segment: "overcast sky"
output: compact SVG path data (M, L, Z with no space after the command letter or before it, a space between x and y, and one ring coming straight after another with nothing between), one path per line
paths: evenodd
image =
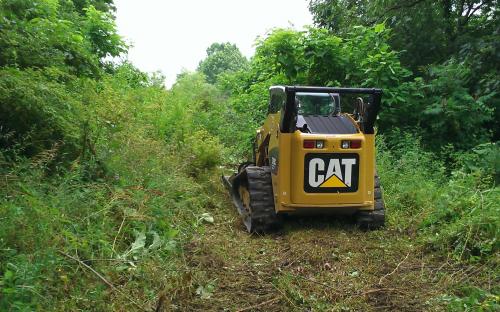
M312 18L307 8L308 0L140 0L115 0L118 31L127 41L133 45L129 53L129 60L142 70L150 72L159 70L166 76L168 87L174 82L176 76L184 68L188 70L195 70L200 60L206 56L206 49L212 42L231 42L236 44L245 56L249 57L253 55L255 39L275 27L293 27L299 29L306 25L312 24Z

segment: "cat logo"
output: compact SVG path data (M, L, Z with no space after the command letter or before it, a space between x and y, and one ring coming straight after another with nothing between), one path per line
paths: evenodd
M311 193L351 192L356 192L358 188L359 162L359 158L358 154L344 154L336 153L334 154L307 154L305 158L304 185L304 191Z

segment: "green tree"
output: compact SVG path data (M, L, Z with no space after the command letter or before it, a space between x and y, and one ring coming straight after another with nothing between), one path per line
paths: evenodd
M475 0L471 1L457 0L442 0L438 1L426 0L377 0L373 1L357 0L311 0L309 6L315 22L319 26L327 28L336 33L346 33L356 25L370 26L385 21L394 32L390 42L393 48L398 51L405 51L402 55L402 62L414 71L420 66L446 61L450 55L458 53L463 45L498 30L498 0Z
M75 159L82 149L82 133L88 132L88 116L84 113L88 104L85 93L93 93L97 82L117 66L108 61L110 57L118 56L126 51L127 47L117 33L113 17L111 1L74 1L40 0L33 1L19 0L0 0L0 148L8 149L23 142L23 151L25 156L33 156L56 145L64 159Z
M220 75L224 73L240 70L246 67L248 62L246 58L241 53L237 46L228 42L224 43L213 43L207 50L207 57L199 63L198 70L205 75L209 83L215 83Z
M77 10L79 12L83 15L85 14L85 9L91 6L95 7L98 10L102 12L111 13L109 12L114 12L116 9L114 5L113 0L74 0L70 1L72 2L74 6Z
M449 94L454 94L463 100L467 98L485 109L478 109L474 115L478 122L471 123L483 128L484 136L474 134L470 141L471 145L492 135L494 140L500 140L500 84L498 80L500 73L500 43L498 39L500 32L499 6L497 0L442 0L438 1L424 0L379 0L371 1L349 0L311 0L309 7L316 24L330 30L333 34L347 35L359 25L371 26L382 21L393 31L387 42L394 50L401 51L400 58L402 64L413 72L413 76L421 76L430 88L423 88L427 100L419 103L427 108L436 106L437 97L441 97L441 102L446 100ZM456 78L459 88L451 91L448 87L442 90L435 88L437 83L441 88L446 86L437 77L455 78L445 72L457 73L457 66L463 68ZM393 118L407 119L402 114ZM449 115L437 115L441 118L449 118ZM423 120L422 115L418 115L417 120ZM455 121L464 119L457 115ZM428 123L424 128L430 129ZM465 98L463 92L469 96Z
M117 56L126 51L126 46L117 33L113 18L109 13L103 12L91 5L87 7L80 13L71 2L61 2L54 0L34 1L12 0L0 1L0 66L22 68L38 68L55 67L62 71L79 76L86 76L97 77L102 69L108 66L105 58Z

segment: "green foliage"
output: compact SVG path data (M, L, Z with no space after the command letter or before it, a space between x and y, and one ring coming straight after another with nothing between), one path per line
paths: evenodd
M498 241L500 225L499 214L500 188L494 184L491 167L471 171L473 164L468 163L471 158L461 160L463 165L453 172L451 177L447 177L444 162L431 153L423 151L420 141L408 135L404 136L397 134L392 138L393 146L389 149L381 139L378 143L378 167L385 193L391 223L402 230L422 231L422 238L429 247L449 251L459 260L480 261L496 254L500 249L500 242Z
M114 5L113 0L72 0L70 3L76 8L78 12L79 12L83 15L85 11L85 7L86 8L93 6L97 9L102 12L114 12L116 9Z
M114 23L109 14L98 11L93 6L85 7L86 15L80 15L73 6L66 2L50 1L41 1L8 0L0 2L0 66L10 66L20 68L36 68L55 67L62 71L80 76L89 76L94 77L100 74L101 69L105 62L102 58L106 56L116 56L125 51L125 45L117 34Z
M498 239L500 235L498 216L500 212L498 205L500 198L500 188L491 188L491 182L486 178L476 175L457 172L451 181L446 185L447 191L438 199L436 211L432 213L422 225L435 235L429 240L432 245L440 249L451 250L460 259L464 258L473 261L484 259L500 250L500 243Z
M379 135L377 143L377 169L381 177L384 193L384 199L387 205L390 222L401 231L408 227L420 224L427 214L419 212L433 208L433 203L437 201L440 195L439 190L435 186L445 182L445 167L443 161L433 154L422 150L421 141L409 135L398 131L386 139ZM387 146L387 142L391 142L391 146Z
M2 291L0 306L1 310L44 310L48 309L63 310L87 309L108 310L129 305L125 298L114 298L110 306L111 293L90 271L78 269L79 264L60 253L63 252L83 260L120 287L124 292L135 295L137 289L136 280L156 281L139 287L145 291L141 301L155 301L158 276L165 276L163 270L168 271L178 258L178 245L197 227L195 218L211 200L197 183L176 169L175 161L156 147L147 144L140 147L158 155L156 162L149 162L145 172L136 172L138 176L130 176L130 159L126 158L119 167L115 162L115 175L120 183L82 183L78 177L78 170L48 181L39 167L40 163L22 162L7 174L9 183L2 182L0 218L5 222L0 231L0 283ZM143 246L137 237L144 237ZM151 268L152 261L157 264Z
M186 166L188 171L191 175L197 176L204 171L213 169L222 162L223 147L218 138L212 136L205 130L195 131L190 137L187 138L183 147L183 154L185 155L187 162Z
M479 311L483 312L496 311L500 308L500 298L498 294L498 289L496 289L497 294L491 293L482 289L475 287L467 286L469 287L463 287L459 289L460 297L456 296L451 296L447 295L440 298L443 301L448 303L448 311Z
M253 75L252 79L257 79L261 81L266 80L276 75L283 74L287 81L302 81L305 75L306 65L306 60L304 54L303 41L306 34L289 29L276 29L269 34L266 38L262 38L257 42L257 46L254 58L252 60L252 64L251 72Z
M332 31L337 34L345 34L358 25L370 26L385 20L395 33L391 40L391 44L397 51L406 51L403 55L403 63L414 70L421 66L444 61L452 54L457 53L462 44L469 44L490 33L498 27L498 21L494 21L498 14L498 1L471 1L465 2L456 0L436 2L432 1L394 0L387 1L383 0L371 1L349 0L311 0L309 7L316 24Z
M199 63L198 70L204 74L208 82L213 84L217 81L219 76L224 73L237 71L246 68L248 61L241 53L235 44L228 43L213 43L207 50L207 57Z
M101 12L92 5L85 9L85 19L83 27L86 35L85 37L89 39L92 45L92 53L96 55L100 59L107 57L117 56L126 51L123 41L116 31L113 17L108 13Z
M500 102L498 81L500 58L498 51L499 18L498 1L418 1L408 0L402 1L312 0L309 7L316 24L329 30L335 35L343 36L350 33L360 25L371 26L384 21L393 33L386 41L395 51L401 51L400 57L402 65L411 70L412 76L420 76L412 84L407 75L399 75L401 87L397 91L392 87L385 89L404 100L397 103L389 103L389 113L384 108L381 118L381 128L385 127L385 121L390 120L388 129L394 125L414 131L421 127L420 134L430 140L432 149L449 142L462 150L488 141L493 135L493 141L500 138L500 130L498 106ZM365 64L369 70L378 63ZM422 82L428 87L422 91ZM448 108L442 108L444 102ZM445 130L440 133L437 129Z
M466 86L467 80L470 76L467 69L452 61L444 65L431 67L429 71L430 78L428 83L424 88L425 95L417 106L423 110L416 113L420 114L419 126L423 128L421 131L427 143L436 147L451 139L451 143L462 150L470 148L481 142L487 142L491 136L491 131L483 127L491 122L493 118L493 109L487 106L487 102L491 95L474 96L469 93Z
M361 22L367 18L366 15L370 2L366 0L340 0L336 1L314 0L310 0L309 5L310 12L313 14L313 19L316 25L332 30L335 33L344 33L354 26L366 24L369 21Z
M228 162L227 157L232 157L239 147L238 134L235 129L240 127L248 129L244 116L239 115L229 103L227 99L218 88L206 82L204 76L198 73L184 73L176 82L165 99L165 106L160 115L158 128L169 144L184 154L186 160L181 165L191 164L193 168L185 168L191 174L197 174L205 169L209 169L221 164L223 159Z
M0 218L6 223L0 230L0 310L110 310L135 308L126 297L132 297L148 306L156 300L158 289L164 286L175 273L172 269L178 266L180 247L195 232L205 225L198 221L207 211L207 207L218 207L220 199L213 194L212 184L204 173L214 169L220 162L223 149L215 136L208 133L203 124L194 127L194 123L206 119L190 116L183 148L179 150L167 133L158 129L165 124L165 110L172 95L163 88L163 82L156 77L149 77L128 64L116 67L114 75L104 75L100 81L73 81L78 87L71 88L74 101L88 103L76 116L87 120L86 137L89 150L56 174L48 176L49 168L58 154L58 148L41 150L28 160L17 148L3 148L0 160ZM113 292L91 272L66 255L72 256L83 261L120 288L123 295ZM81 178L93 173L90 164L94 161L100 161L106 168L106 174L91 180ZM40 107L50 109L55 117L43 111L37 117L48 122L53 118L69 114L64 110L53 111L57 106L47 104ZM200 106L190 107L191 103L185 97L183 107L193 111ZM73 133L79 134L80 127L71 130L64 128L63 134ZM54 102L50 92L39 97ZM16 69L10 79L28 78L16 74ZM185 91L193 90L193 85L185 84ZM200 102L194 104L205 105L199 93ZM199 76L194 76L194 81L200 81ZM71 141L63 136L62 142ZM51 92L60 89L48 88Z
M72 2L7 0L0 2L0 74L0 118L2 138L0 146L4 148L11 148L18 142L23 141L23 155L31 157L44 150L57 146L59 151L56 160L65 162L74 160L92 147L87 145L87 138L91 129L86 96L90 93L95 93L93 89L96 85L91 79L102 78L105 70L111 67L104 58L120 55L126 48L121 38L117 35L113 19L109 14L99 11L91 5L83 8L84 14L76 9Z
M500 148L497 143L487 143L476 146L467 152L458 152L451 156L465 173L470 173L477 172L482 175L494 177L494 181L496 185L500 185Z
M54 146L58 146L62 154L71 159L76 158L80 150L81 122L83 111L82 103L74 99L71 87L54 81L53 77L64 77L55 69L49 69L43 72L28 69L23 71L12 68L6 69L0 69L0 122L2 126L0 130L4 137L0 142L1 147L8 147L23 140L24 155L33 156Z
M226 111L218 91L197 75L190 76L171 92L165 91L162 76L144 74L130 64L112 65L108 63L109 58L121 54L126 48L116 32L109 1L29 1L13 0L0 2L0 190L0 218L5 224L0 230L0 310L109 310L138 308L127 299L132 297L147 306L156 300L157 290L176 274L171 268L178 266L180 245L204 225L198 221L206 212L207 207L217 207L218 203L205 173L215 169L221 161L224 149L216 136L230 130L221 126ZM67 255L83 261L120 288L120 294L112 291L90 271Z

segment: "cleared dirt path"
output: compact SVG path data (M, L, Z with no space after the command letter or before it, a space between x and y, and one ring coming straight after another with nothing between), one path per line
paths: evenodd
M395 232L391 227L380 231L364 232L356 228L349 219L321 218L288 218L283 232L264 236L250 235L245 232L236 212L226 197L224 207L214 212L215 224L207 225L205 233L192 240L187 247L185 262L189 272L185 278L191 286L185 294L180 293L172 304L176 310L191 311L426 311L444 310L443 301L434 299L445 293L447 288L467 276L463 268L451 267L445 259L436 259L415 247L409 234Z

